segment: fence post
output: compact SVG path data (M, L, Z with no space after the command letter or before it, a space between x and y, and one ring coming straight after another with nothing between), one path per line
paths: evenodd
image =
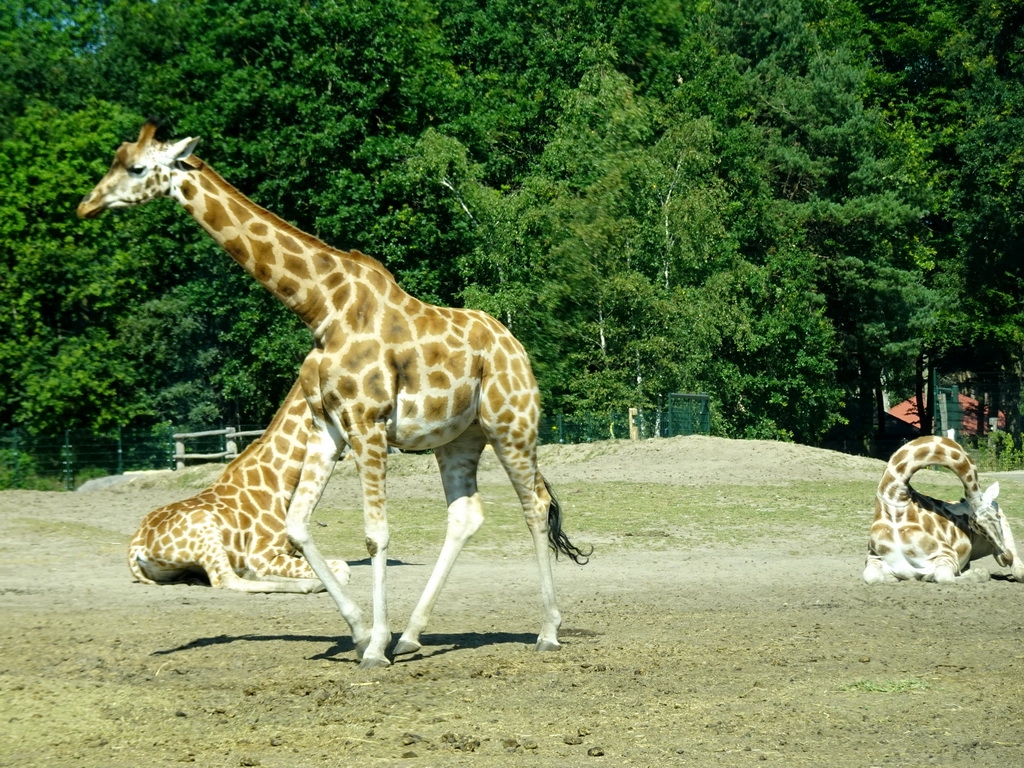
M164 435L164 445L167 452L166 464L168 469L174 470L177 469L175 459L176 449L174 437L174 429L172 424L166 423L166 431Z
M225 435L225 449L226 453L225 460L229 461L238 455L238 444L236 438L236 434L238 430L234 427L227 427Z
M20 456L19 433L17 428L12 428L13 460L13 484L14 488L20 488Z
M123 456L122 433L122 429L120 424L117 429L117 468L116 475L123 475Z
M176 458L185 454L185 445L183 439L178 440L174 438L172 433L172 439L174 439L174 454L172 454L172 458L175 462L175 469L179 471L184 469L185 465L183 458Z
M639 428L636 422L638 414L638 409L634 407L628 409L629 435L629 440L639 440Z
M70 491L73 490L74 482L74 473L72 463L70 436L70 429L66 429L65 434L64 445L62 450L63 456L63 471L65 488Z
M938 412L937 427L936 434L942 435L945 434L948 427L948 415L946 398L946 394L944 392L938 394L937 400L939 405Z

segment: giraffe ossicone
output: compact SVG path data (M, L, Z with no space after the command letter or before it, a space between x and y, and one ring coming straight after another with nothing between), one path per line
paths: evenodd
M871 584L912 580L943 582L988 580L989 576L985 570L969 567L973 561L992 555L999 565L1010 568L1014 580L1024 583L1024 564L1019 557L1007 519L996 501L999 490L998 482L982 492L976 466L968 453L954 441L944 437L926 436L912 441L895 452L888 462L877 490L873 523L870 529L868 555L863 573L864 581ZM910 487L910 479L919 469L938 465L952 470L964 486L965 498L958 502L943 501L923 494Z
M305 557L347 621L364 667L385 666L390 639L385 566L390 536L385 503L388 446L409 450L433 449L441 474L448 507L448 525L440 555L394 653L417 651L432 608L458 554L484 520L476 476L482 449L490 443L517 492L537 556L542 604L541 626L535 649L556 649L561 616L557 608L549 549L582 564L589 555L571 543L563 530L559 507L536 462L540 398L526 351L505 327L484 312L432 306L404 292L381 263L356 251L338 251L250 201L192 153L198 140L189 138L167 143L155 140L156 126L146 122L135 142L121 144L107 174L79 204L78 215L91 219L107 209L140 204L156 198L171 196L251 275L308 324L316 344L301 366L300 379L311 419L303 468L285 520L288 536ZM371 561L373 615L368 629L359 608L348 598L311 536L309 522L336 459L350 450L362 483L365 538Z
M297 381L266 430L224 469L217 481L193 497L157 508L144 517L129 546L128 561L132 573L142 584L172 584L198 572L206 575L212 587L259 593L306 593L323 591L323 584L287 537L285 522L287 509L300 475L309 425L308 406ZM328 560L328 565L343 584L349 580L349 566L342 560Z

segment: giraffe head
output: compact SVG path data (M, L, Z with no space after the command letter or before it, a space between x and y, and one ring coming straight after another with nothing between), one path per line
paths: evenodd
M999 493L999 483L995 482L979 496L966 503L972 510L968 517L970 526L988 538L992 543L998 547L996 558L1002 564L1006 564L1000 559L1007 557L1005 534L1002 524L1003 517L996 499Z
M187 138L175 142L165 143L154 140L157 127L153 122L146 122L142 127L137 140L133 143L125 142L119 148L109 171L77 207L77 215L82 218L94 218L107 209L138 205L169 194L173 170L192 169L184 163L192 153L199 139Z

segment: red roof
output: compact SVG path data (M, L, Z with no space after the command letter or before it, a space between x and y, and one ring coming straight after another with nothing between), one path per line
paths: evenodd
M979 413L980 405L977 401L963 394L958 394L960 410L962 417L962 427L959 431L963 434L974 435L979 434L977 419ZM888 413L920 429L920 420L918 415L916 399L911 398L889 409ZM1001 410L998 414L998 428L1005 429L1005 415ZM987 405L984 410L984 420L987 424L990 412ZM950 420L955 419L955 414L951 413Z

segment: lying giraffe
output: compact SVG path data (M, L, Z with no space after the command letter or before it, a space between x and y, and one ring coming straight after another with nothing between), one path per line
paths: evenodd
M483 508L477 488L477 469L483 448L490 443L517 492L537 556L543 612L536 650L557 650L561 616L557 608L549 549L583 563L587 555L569 541L561 526L560 509L536 463L540 397L526 350L508 330L485 312L432 306L404 292L381 263L356 251L337 251L252 202L192 153L199 139L188 138L166 144L155 139L156 125L147 122L135 142L121 144L108 172L78 206L78 215L90 219L107 210L171 196L254 278L300 317L312 331L316 342L299 373L312 419L301 476L287 514L288 537L301 550L349 625L363 668L386 666L390 635L386 581L387 550L391 538L385 509L388 446L409 450L434 450L448 503L448 525L442 551L393 654L414 653L438 595L461 549L483 522ZM309 521L336 461L345 450L352 454L362 483L366 545L371 559L373 618L369 630L358 607L348 598L311 536Z
M205 572L212 586L248 592L281 592L306 593L323 590L324 586L287 538L285 526L286 511L299 479L309 425L309 411L298 381L266 430L225 468L219 479L204 491L188 499L163 506L146 515L129 546L128 563L137 580L149 584L173 582L190 573ZM328 565L341 582L348 582L349 570L345 561L329 560Z
M869 536L869 552L863 574L866 583L895 582L901 580L919 580L949 583L959 580L985 581L990 575L982 569L969 567L972 561L992 554L1001 566L1009 566L1016 582L1024 582L1024 566L1016 551L1013 537L1006 518L996 502L999 490L997 482L982 493L975 464L963 448L949 438L927 436L911 441L892 455L878 487L874 519ZM938 465L951 469L964 485L965 499L955 503L935 499L914 490L908 482L918 470L931 465Z

